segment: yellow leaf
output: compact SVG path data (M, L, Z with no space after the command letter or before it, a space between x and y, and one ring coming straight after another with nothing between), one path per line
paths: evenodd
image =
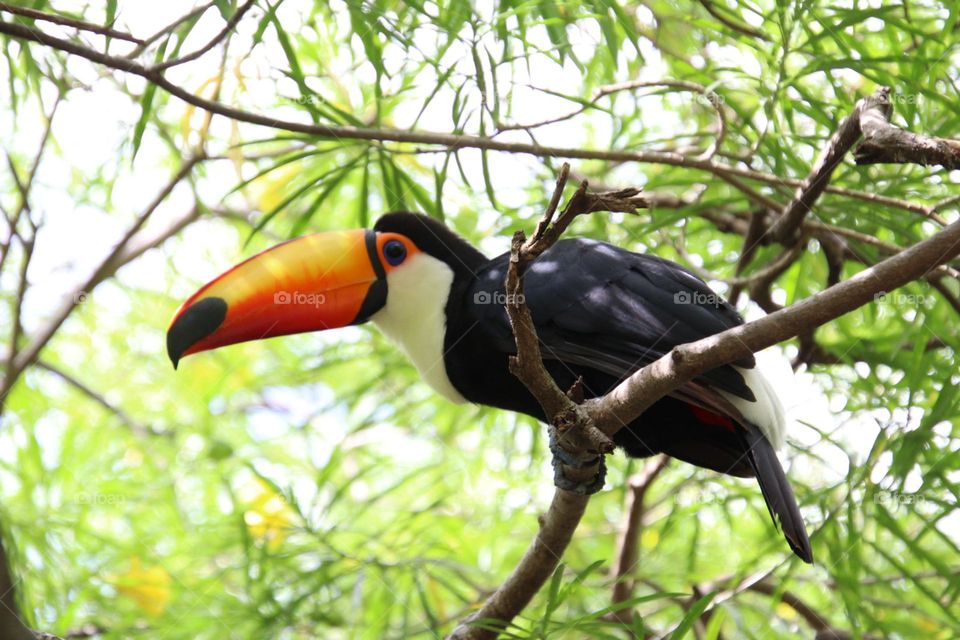
M193 93L205 97L215 99L219 91L219 87L222 81L222 74L218 73L204 81ZM193 131L192 122L193 117L196 111L196 106L187 104L180 125L183 142L186 147L191 146L190 139L190 133ZM206 138L210 118L208 113L203 112L203 119L198 129L199 135L199 145L201 148ZM205 96L205 92L209 94Z
M641 535L641 545L645 548L652 548L656 547L660 539L659 531L652 529L646 529Z
M285 539L287 530L291 528L294 521L294 514L284 498L264 483L258 483L258 491L250 501L247 509L244 514L244 521L251 535L260 542L266 543L268 549L275 550Z
M787 621L791 621L797 618L796 610L789 605L783 602L777 603L776 612L778 617L783 620Z
M121 594L135 601L148 615L156 617L162 614L171 600L172 595L171 584L172 578L164 568L159 566L144 567L140 557L133 557L130 562L130 568L124 573L110 580Z
M250 184L258 190L257 201L257 208L262 212L269 212L274 210L280 203L286 195L287 185L303 171L300 161L295 161L268 173Z

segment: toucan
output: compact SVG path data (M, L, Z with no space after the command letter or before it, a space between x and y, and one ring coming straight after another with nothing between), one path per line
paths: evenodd
M427 385L452 403L477 403L547 420L539 403L509 370L509 357L517 351L505 306L509 253L490 259L439 220L420 214L394 211L379 218L372 229L321 232L289 240L249 258L206 284L180 306L167 331L167 350L175 368L184 356L241 342L372 322L405 352ZM530 264L523 275L524 302L533 316L546 368L564 390L580 379L586 398L603 395L626 377L682 344L695 341L744 323L734 308L698 277L674 262L587 238L562 238ZM812 564L812 550L796 500L775 452L783 444L785 425L784 409L769 381L758 371L753 355L703 374L650 406L641 416L615 433L614 442L631 458L663 453L694 465L737 477L755 477L775 524L779 525L793 553Z

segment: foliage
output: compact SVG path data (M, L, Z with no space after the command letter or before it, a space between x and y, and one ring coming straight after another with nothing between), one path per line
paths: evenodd
M0 38L0 119L11 169L24 184L35 156L41 158L20 232L39 226L25 293L17 291L26 247L7 240L0 278L2 326L23 322L22 342L44 323L188 157L202 149L208 156L156 211L146 230L196 206L201 217L88 293L33 365L5 399L0 434L0 517L31 626L62 634L91 622L108 638L423 638L443 636L508 574L535 533L552 478L541 426L526 418L447 402L429 391L400 353L371 328L278 339L192 357L174 374L164 354L165 323L185 296L221 269L280 239L316 230L369 226L383 210L414 209L444 220L490 254L505 250L512 230L529 229L549 198L556 159L345 138L326 140L214 118L143 81L46 48ZM203 57L168 71L177 86L252 111L327 125L428 130L584 149L665 150L695 157L715 140L717 103L728 128L713 162L800 180L856 99L883 85L893 87L897 125L947 138L959 131L956 7L934 3L720 2L539 1L259 0L227 38ZM890 638L960 637L960 531L956 281L917 282L818 330L816 340L839 364L802 366L795 387L780 389L786 404L807 421L792 425L788 472L814 535L815 567L800 566L774 531L755 485L673 462L650 489L634 598L635 625L678 637L810 638L810 623L780 597L789 591L838 628ZM579 220L571 231L693 264L727 294L744 241L710 217L717 212L747 219L756 206L736 184L692 165L583 160L573 170L599 184L636 186L689 199L688 206ZM623 625L609 621L612 564L629 475L643 464L617 456L554 580L506 636L521 638L625 637ZM811 218L848 232L844 278L885 256L881 243L901 248L931 234L938 224L913 208L827 192ZM931 208L956 194L957 174L913 166L855 166L847 161L836 173L833 185ZM146 36L194 8L190 3L80 3L35 1L31 7ZM167 31L141 54L144 61L172 60L204 45L239 7L223 0ZM815 243L776 281L772 298L785 305L824 289L829 273L822 246ZM122 56L134 49L129 43L36 22L36 27ZM634 80L687 80L717 97L663 85L593 97L603 86ZM775 593L723 590L758 572L771 572ZM785 204L794 187L742 178L752 192ZM10 170L0 177L0 203L8 215L19 207L20 191ZM755 273L781 253L765 245L743 275ZM580 109L584 113L546 126L518 129ZM55 101L49 144L34 156ZM936 212L952 222L957 207L948 201ZM740 309L754 317L758 306L743 295Z

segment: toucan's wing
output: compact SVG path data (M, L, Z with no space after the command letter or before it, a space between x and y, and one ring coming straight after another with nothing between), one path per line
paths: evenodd
M569 239L558 242L529 266L524 277L525 302L530 309L542 343L544 357L575 365L591 367L621 379L669 352L675 346L697 340L743 323L736 310L698 278L673 262L655 257L636 254L596 240ZM466 299L470 311L492 343L505 352L515 353L515 343L503 305L505 293L504 280L508 254L494 259L479 275ZM752 402L756 398L739 371L734 366L724 366L702 375L697 381ZM738 367L751 368L756 364L752 355L737 362Z
M580 367L589 367L621 379L669 352L673 347L706 337L744 323L734 309L698 278L673 262L650 256L639 255L601 242L584 239L573 239L560 241L529 266L524 277L524 293L540 338L544 357ZM729 439L718 449L708 447L714 440L674 441L663 451L682 459L737 475L748 475L747 464L757 478L774 521L780 524L793 550L807 562L813 562L810 545L796 501L773 449L782 441L784 429L783 409L768 382L756 370L753 355L706 373L669 394L683 402L738 421L743 428L735 432L738 444L731 452ZM465 302L479 330L487 332L489 345L506 353L515 353L515 343L505 309L505 277L509 256L500 256L479 273ZM712 458L725 461L720 469Z

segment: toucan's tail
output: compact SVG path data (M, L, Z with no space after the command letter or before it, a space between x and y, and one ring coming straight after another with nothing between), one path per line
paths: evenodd
M786 478L772 445L757 427L746 429L737 429L743 438L749 460L759 484L761 491L774 522L780 526L789 545L795 554L807 563L813 564L812 551L803 521L793 491Z

